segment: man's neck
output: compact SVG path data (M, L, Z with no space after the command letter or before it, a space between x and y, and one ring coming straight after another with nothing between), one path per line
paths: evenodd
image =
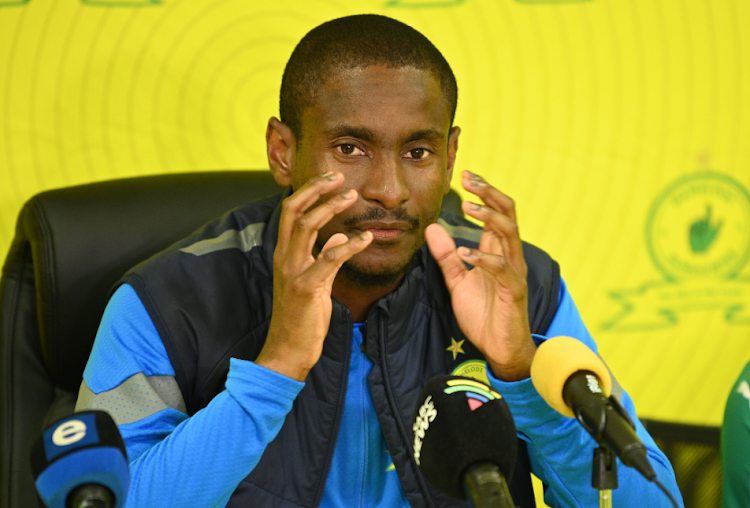
M332 290L332 296L347 307L353 318L353 322L358 323L365 322L370 308L376 301L394 291L399 285L403 279L403 276L393 284L388 286L363 286L353 282L340 272L335 279Z

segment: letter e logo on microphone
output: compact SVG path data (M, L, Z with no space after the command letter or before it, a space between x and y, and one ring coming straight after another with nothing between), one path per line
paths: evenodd
M85 437L87 428L85 423L80 420L69 420L56 428L52 436L53 443L58 446L65 446L73 444L79 441Z
M67 419L60 422L56 425L45 430L43 434L44 438L44 447L47 460L51 461L57 457L74 450L89 446L95 445L99 443L99 435L97 430L97 426L94 414L74 414Z

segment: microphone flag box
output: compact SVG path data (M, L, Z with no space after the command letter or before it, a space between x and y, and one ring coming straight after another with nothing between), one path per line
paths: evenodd
M518 445L515 425L507 404L500 394L485 384L471 378L443 375L431 379L421 393L415 410L412 429L414 434L414 457L427 481L440 491L458 499L466 499L462 478L468 468L479 463L489 462L497 465L509 483L515 465Z
M89 411L74 414L58 420L42 432L31 448L31 465L38 493L47 506L51 508L65 508L67 499L71 492L80 486L90 484L103 486L110 490L116 501L116 507L123 507L129 485L129 478L127 454L120 434L115 423L107 413L102 411Z

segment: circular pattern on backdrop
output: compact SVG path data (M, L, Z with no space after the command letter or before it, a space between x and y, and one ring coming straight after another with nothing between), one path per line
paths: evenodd
M653 270L642 234L650 204L667 184L695 170L695 153L712 153L711 166L747 187L750 148L741 144L750 115L746 102L747 82L742 79L750 40L739 28L750 12L746 2L630 2L537 0L372 0L356 6L346 2L280 0L272 4L234 0L203 2L196 0L67 0L63 2L0 0L0 113L0 251L8 250L16 215L25 199L43 189L116 177L196 169L266 167L263 135L268 117L276 114L281 71L294 45L304 33L322 21L362 10L390 15L415 26L437 44L457 72L460 90L457 123L463 127L457 168L479 172L518 201L522 235L555 254L589 324L609 312L603 295L611 288ZM730 342L737 330L708 320L676 342L669 333L620 340L599 337L603 350L615 358L613 366L636 392L647 392L652 382L639 374L670 356L687 365L686 341L698 345L711 326ZM703 420L720 414L720 399L705 397L703 406L690 409ZM702 204L690 220L678 210L660 220L700 222L706 208ZM683 414L647 398L645 406L650 414ZM692 386L686 369L676 372L670 391ZM646 345L653 354L630 363ZM669 257L671 242L653 246ZM683 277L675 268L665 265L670 277Z

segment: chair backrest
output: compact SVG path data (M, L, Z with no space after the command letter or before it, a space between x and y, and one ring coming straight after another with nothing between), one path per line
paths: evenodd
M30 445L40 430L57 418L72 412L84 369L111 286L131 267L190 233L202 224L245 202L282 192L268 171L225 171L141 177L103 182L43 192L27 202L19 215L16 233L4 265L0 282L0 507L32 507L38 504L29 462Z
M0 277L0 508L33 507L39 505L31 473L29 454L32 442L41 429L55 420L72 412L85 367L110 288L131 267L184 237L206 222L243 203L282 192L268 170L208 172L140 177L96 183L43 192L30 199L19 214L16 233ZM444 199L444 207L461 215L460 199L454 190Z
M677 482L683 497L686 508L717 508L721 507L722 481L722 468L720 452L720 427L692 425L653 420L641 420L659 448L665 453L674 469Z

